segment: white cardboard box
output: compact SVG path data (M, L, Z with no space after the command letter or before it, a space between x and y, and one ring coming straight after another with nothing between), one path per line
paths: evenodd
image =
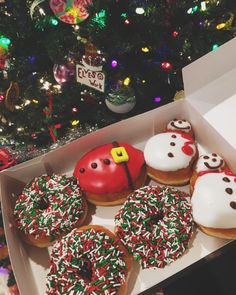
M143 149L148 138L157 133L163 131L167 122L174 118L184 118L190 121L195 132L195 136L201 150L220 153L229 165L232 171L236 172L236 150L203 118L202 114L214 106L212 84L217 86L216 80L220 79L222 83L231 70L226 67L219 77L215 76L211 79L202 79L197 86L195 79L200 68L199 64L207 64L217 67L219 55L229 50L233 55L233 48L236 48L236 38L223 46L216 51L211 53L194 63L191 71L191 65L183 70L187 94L187 99L175 102L154 110L114 124L83 137L73 142L39 157L13 167L0 173L0 189L5 229L12 264L21 295L45 295L46 274L49 267L49 261L50 249L40 249L27 245L20 240L13 225L13 209L17 194L21 192L23 186L34 177L43 173L71 173L77 161L84 153L101 144L110 142L114 140L125 141L139 148ZM141 270L138 266L132 275L129 287L128 294L132 295L137 294L157 284L189 266L230 242L205 235L196 228L189 250L178 260L163 269L151 270ZM120 206L112 207L97 207L92 219L92 224L101 224L112 230L114 226L113 219ZM221 96L218 88L218 103L230 97L230 93L221 89ZM199 92L202 103L200 110L201 114L194 108L199 104L197 99ZM182 189L188 190L188 186Z

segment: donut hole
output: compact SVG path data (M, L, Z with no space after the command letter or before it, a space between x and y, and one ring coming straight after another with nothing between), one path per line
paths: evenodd
M43 198L38 202L39 208L40 210L44 210L48 209L50 205L49 201Z
M78 271L79 276L86 281L91 282L92 280L93 271L92 268L92 264L90 260L87 257L82 259L83 263L83 264L79 270Z
M146 223L147 229L149 228L150 230L151 232L152 230L153 225L157 224L161 221L163 220L164 216L163 212L161 211L160 211L156 213L148 217L148 218L145 223Z

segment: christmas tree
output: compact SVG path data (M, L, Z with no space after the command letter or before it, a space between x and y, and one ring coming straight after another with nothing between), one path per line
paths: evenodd
M178 1L174 0L111 0L28 0L24 1L12 0L0 0L0 136L1 144L18 143L25 145L44 146L55 142L66 136L67 132L73 130L78 136L91 130L102 127L117 121L155 108L172 101L175 93L183 88L181 72L183 67L205 54L213 50L234 37L235 31L235 18L236 2L231 0L211 0L207 1L191 0Z

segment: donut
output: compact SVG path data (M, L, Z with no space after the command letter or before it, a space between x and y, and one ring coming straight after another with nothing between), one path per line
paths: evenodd
M195 184L191 200L193 212L193 219L202 231L208 235L226 239L236 239L236 174L225 170L220 172L213 172L207 171L199 173Z
M134 190L144 185L147 176L143 152L140 150L127 143L119 142L112 142L95 148L87 153L77 162L73 175L78 178L81 187L85 194L88 201L96 205L108 206L122 204L130 193Z
M168 131L178 131L180 132L189 134L192 137L194 137L194 135L192 127L190 122L184 119L176 119L176 118L168 122L166 129Z
M193 232L193 222L191 206L188 200L188 194L178 190L169 187L151 186L145 186L132 193L115 216L115 232L129 251L140 264L143 269L152 268L163 268L183 255L183 254L189 246L189 241Z
M85 199L75 177L71 177L64 175L54 174L50 176L45 174L35 178L27 185L26 185L16 202L14 212L16 226L19 230L23 240L32 245L40 247L46 247L52 244L57 239L71 230L75 227L79 227L83 223L88 211L87 204Z
M205 153L200 156L194 166L193 174L192 175L190 181L190 191L192 195L192 193L194 189L194 185L195 183L199 172L208 171L222 171L228 169L227 165L222 157L220 156L216 153Z
M198 151L197 146L193 138L186 134L175 131L167 131L155 135L150 138L147 142L144 149L144 156L147 166L147 174L154 180L160 183L168 185L173 185L177 186L184 185L189 183L192 172L193 166L198 157Z
M71 294L86 294L123 295L126 291L127 280L132 267L132 257L128 253L124 246L120 243L117 237L107 229L102 226L94 225L89 225L74 230L55 243L51 254L50 267L47 277L46 294L50 295Z

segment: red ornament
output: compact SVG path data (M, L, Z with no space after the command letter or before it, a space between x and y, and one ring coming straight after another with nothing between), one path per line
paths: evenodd
M16 164L16 161L10 153L6 148L0 148L0 171L8 168Z
M173 66L170 62L164 61L166 62L162 62L161 65L162 69L166 70L170 70L174 67Z

